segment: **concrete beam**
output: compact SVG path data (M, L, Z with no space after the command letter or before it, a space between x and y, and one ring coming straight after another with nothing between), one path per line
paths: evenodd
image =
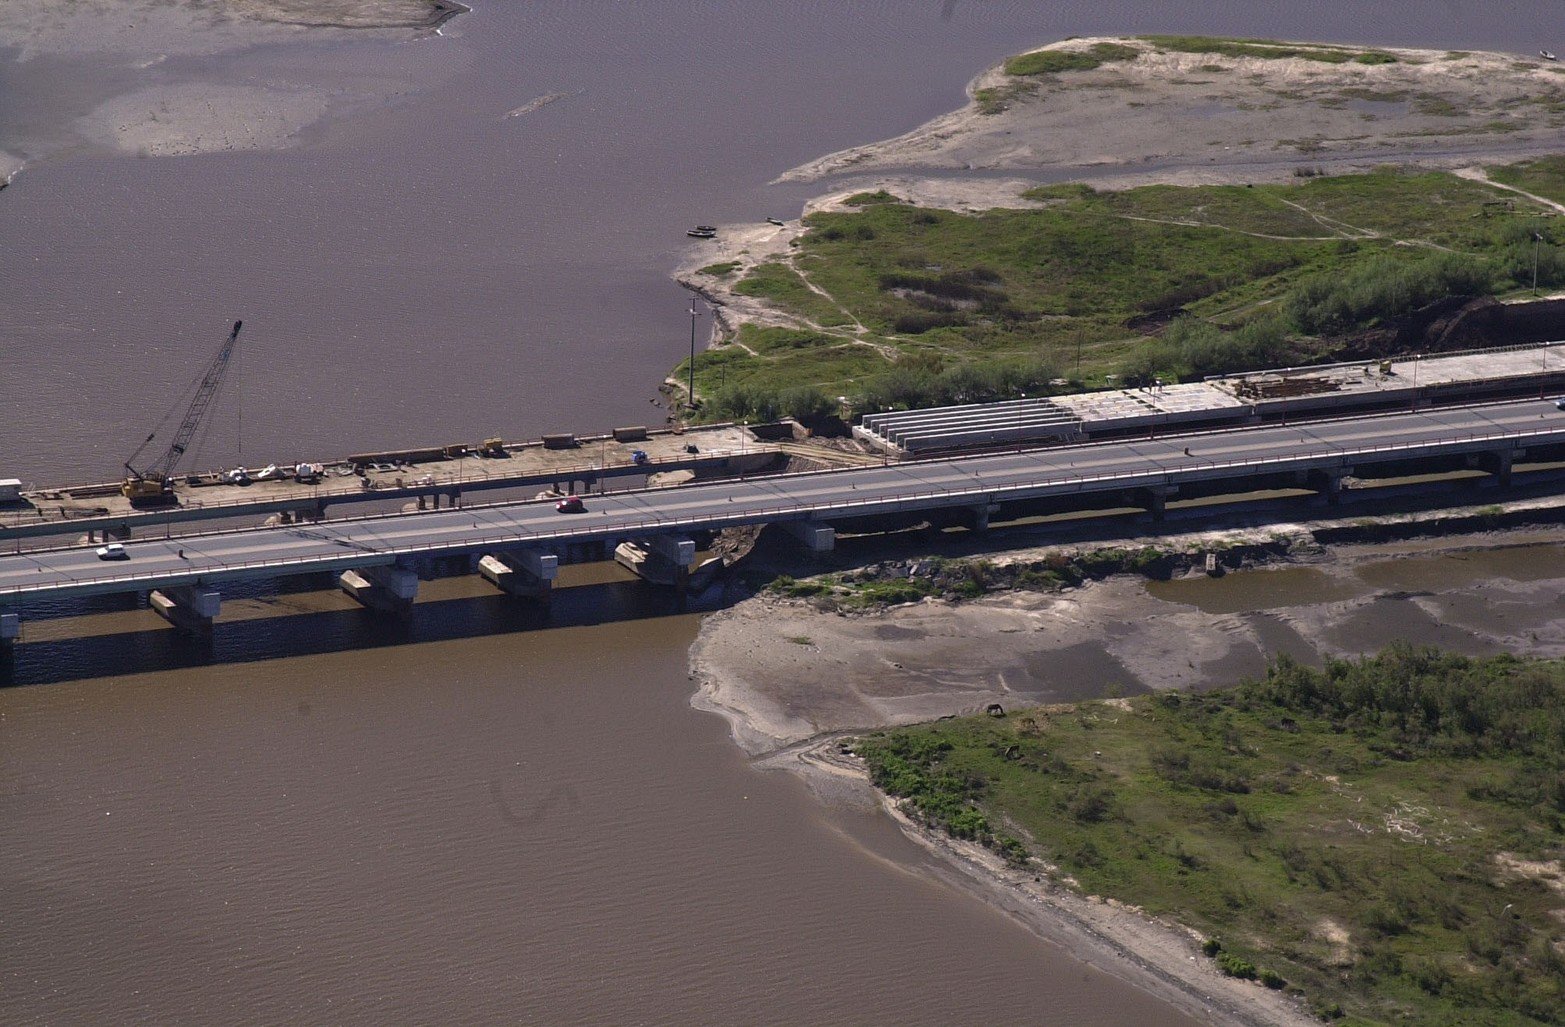
M149 604L154 611L179 629L200 634L209 633L220 610L221 601L218 591L202 585L185 585L156 590L150 593Z
M348 594L368 608L400 615L409 615L418 587L418 575L410 569L392 566L378 566L345 571L339 578L339 585Z
M20 634L20 619L18 614L10 612L0 613L0 648L8 647L13 644Z
M483 555L478 564L479 574L509 595L548 600L558 571L558 556L536 550L525 550L517 552Z
M809 552L820 553L832 551L835 545L835 530L830 526L817 521L786 521L779 525L802 544Z

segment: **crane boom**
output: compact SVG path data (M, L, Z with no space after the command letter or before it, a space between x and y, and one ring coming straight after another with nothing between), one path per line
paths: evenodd
M129 473L122 486L121 492L133 501L163 500L172 498L173 472L193 437L221 384L229 364L243 321L236 321L229 335L206 370L188 409L169 446L159 457L143 469L138 469L133 463L154 439L157 433L151 434L123 465Z

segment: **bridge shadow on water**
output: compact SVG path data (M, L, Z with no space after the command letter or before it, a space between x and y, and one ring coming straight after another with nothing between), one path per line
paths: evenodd
M159 672L219 664L239 664L364 649L385 648L510 634L675 617L719 609L751 593L738 581L716 584L700 594L682 598L670 590L637 582L609 582L556 589L548 606L502 594L431 600L415 604L408 618L358 608L258 617L218 623L209 636L192 636L161 623L154 628L25 643L0 654L0 687L47 684ZM79 612L126 611L130 606L122 598L111 604L94 601ZM276 595L296 593L304 589L282 589Z

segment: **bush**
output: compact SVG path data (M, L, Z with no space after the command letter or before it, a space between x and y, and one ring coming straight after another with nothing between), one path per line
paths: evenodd
M1257 969L1253 964L1239 957L1227 952L1221 952L1216 956L1216 961L1219 968L1225 975L1243 979L1252 980L1257 977Z
M1340 333L1369 324L1405 315L1447 296L1483 296L1494 290L1494 267L1473 257L1456 254L1442 254L1410 261L1383 256L1360 264L1344 274L1324 274L1306 281L1294 290L1285 304L1288 317L1299 330L1309 334Z

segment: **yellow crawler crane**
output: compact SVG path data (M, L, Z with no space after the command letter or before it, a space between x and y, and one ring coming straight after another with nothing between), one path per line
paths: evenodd
M192 439L213 398L220 387L230 361L243 321L236 321L229 335L210 364L170 445L152 462L138 469L136 461L156 437L157 431L152 432L123 465L129 474L122 482L120 492L134 505L156 505L174 502L174 471Z

